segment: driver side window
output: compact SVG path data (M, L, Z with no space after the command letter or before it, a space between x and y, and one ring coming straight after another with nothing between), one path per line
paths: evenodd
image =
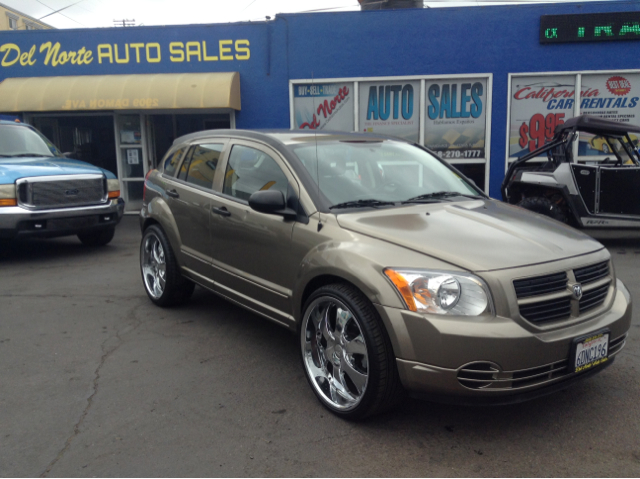
M256 191L275 190L281 191L286 198L288 186L288 181L285 175L274 159L262 151L242 145L234 145L231 151L224 178L223 193L245 201Z

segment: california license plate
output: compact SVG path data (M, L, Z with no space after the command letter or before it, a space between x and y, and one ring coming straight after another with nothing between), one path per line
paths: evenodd
M591 334L585 337L575 339L573 347L573 368L576 373L585 371L602 364L608 361L609 343L609 330Z

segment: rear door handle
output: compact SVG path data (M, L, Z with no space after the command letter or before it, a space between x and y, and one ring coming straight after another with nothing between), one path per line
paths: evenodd
M166 190L166 194L171 197L175 198L179 198L180 195L179 194L175 189L170 189L172 190Z
M211 210L214 213L227 217L231 216L231 212L229 212L224 206L219 208L215 207L212 207Z

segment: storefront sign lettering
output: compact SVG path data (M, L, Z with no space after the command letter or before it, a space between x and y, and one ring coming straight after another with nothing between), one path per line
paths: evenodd
M49 41L23 49L15 43L7 43L0 45L0 66L5 68L10 67L29 67L40 63L46 66L55 67L62 65L69 64L80 66L91 64L97 56L98 64L161 63L165 58L172 62L248 61L251 55L249 39L225 39L216 41L204 41L170 42L167 46L157 42L113 44L107 43L98 44L94 50L84 46L78 49L67 49L59 42L53 43Z

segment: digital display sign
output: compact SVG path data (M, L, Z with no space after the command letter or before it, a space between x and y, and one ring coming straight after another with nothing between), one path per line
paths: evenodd
M635 12L627 12L584 14L558 15L542 15L540 22L540 44L556 43L640 40L640 11Z

